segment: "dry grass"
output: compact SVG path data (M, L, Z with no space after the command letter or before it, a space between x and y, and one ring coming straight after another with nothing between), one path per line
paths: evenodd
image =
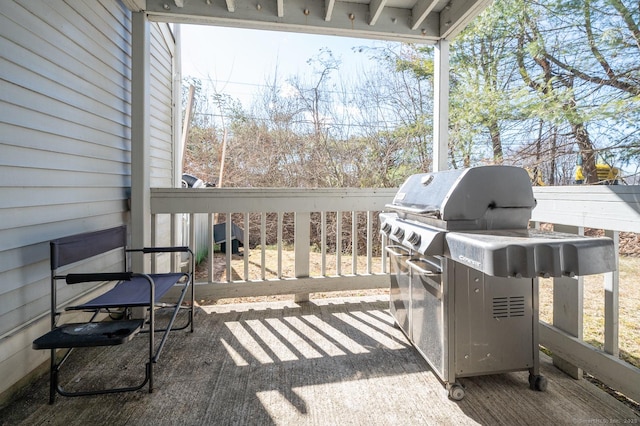
M619 307L619 336L620 358L640 368L640 258L628 257L620 257ZM583 340L599 348L603 348L604 340L604 275L594 275L585 277L584 282L584 301ZM550 279L540 280L540 317L544 322L553 323L552 303L553 285Z
M626 361L640 368L640 258L622 257L620 261L619 314L619 335L620 357ZM603 275L585 276L584 285L584 340L597 347L602 348L604 340L604 300ZM540 318L546 322L552 323L552 299L553 285L550 279L541 279L540 284ZM262 280L263 272L261 267L262 251L258 248L250 251L248 280ZM264 279L273 279L278 277L278 254L276 250L265 249L264 254L265 258ZM371 295L388 293L388 290L365 290L311 294L312 298ZM286 278L295 277L293 251L282 250L281 277ZM276 300L289 300L294 296L270 296L261 297L212 301L201 301L202 304L214 304ZM214 259L214 280L226 280L225 256L216 252ZM232 280L244 279L244 256L232 256ZM310 276L320 276L322 258L319 253L310 253ZM335 254L326 254L326 275L336 274L337 262ZM350 274L353 270L351 255L341 255L341 270L343 274ZM374 274L382 272L381 258L373 258L371 270ZM206 280L207 261L199 265L197 276L199 280ZM359 257L356 272L367 273L366 257Z
M264 272L262 268L262 252L261 247L250 250L248 265L248 276L244 277L245 265L245 259L243 255L233 255L231 263L231 280L257 280L295 277L294 260L294 252L290 250L282 250L282 256L279 263L277 250L268 248L264 250ZM222 304L269 301L289 300L293 298L292 294L281 296L266 296L235 299L209 300L201 300L199 304ZM388 289L372 289L370 290L351 290L327 293L314 293L309 296L312 298L343 297L360 296L380 294L388 294ZM224 254L214 253L213 281L226 281L226 259ZM322 254L311 251L309 262L309 276L322 276ZM336 254L326 254L325 261L325 275L338 275L338 263ZM346 275L354 273L352 255L340 255L340 273ZM204 260L196 269L196 281L207 281L208 260ZM360 274L368 273L366 257L358 256L355 273ZM382 273L382 267L381 258L372 258L370 273Z

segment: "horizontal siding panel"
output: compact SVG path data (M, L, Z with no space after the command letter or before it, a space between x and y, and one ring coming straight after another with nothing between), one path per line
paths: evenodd
M0 199L2 203L0 210L21 207L46 207L51 204L60 204L77 203L80 198L86 203L108 200L123 200L127 198L127 189L120 187L103 187L105 188L94 187L89 189L82 187L43 187L39 186L27 186L5 187L0 186ZM24 191L29 191L30 197L25 197ZM32 183L32 185L37 185L37 183Z
M39 183L40 187L76 187L80 186L88 188L101 187L125 187L130 186L130 176L126 174L97 175L90 172L74 172L46 169L38 169L19 167L2 166L4 176L3 181L3 185L14 186L21 186L22 183L34 181Z
M41 272L30 277L30 284L26 286L9 285L0 289L0 296L4 302L0 306L0 316L5 314L19 307L20 297L23 300L35 300L50 294L50 269L49 256L40 266ZM90 261L81 262L61 269L59 273L99 271L122 271L123 267L122 260L122 251L116 250L105 255L94 258ZM59 297L59 303L67 300L64 295L67 293L67 297L71 297L76 293L95 287L95 284L89 283L83 283L71 285L67 285L62 281L58 281ZM15 278L19 278L14 270L0 274L0 279L7 283L15 282ZM43 244L49 247L49 242ZM34 297L26 297L31 294Z
M13 269L18 269L21 267L28 269L32 267L39 268L43 267L43 265L37 265L41 262L49 259L49 247L40 241L38 243L30 245L25 245L0 252L0 273L4 273ZM23 271L20 273L25 274L28 272ZM46 268L50 265L47 263ZM25 280L20 283L24 284Z
M29 294L31 286L19 290L10 294L3 295L3 301L6 297L7 304L16 308L0 315L0 336L8 333L24 324L29 322L35 318L45 316L50 312L50 285L48 281L39 288L34 288L32 294ZM67 304L82 294L95 288L97 284L91 283L70 286L64 285L58 288L58 300L61 305ZM28 307L20 303L20 299L24 300L23 297L31 297L32 302ZM34 295L42 292L42 297L33 299Z
M121 98L119 99L113 96L102 96L99 89L96 93L91 93L88 89L81 91L65 86L57 85L60 81L52 81L48 85L48 89L40 91L38 95L66 105L72 106L75 110L90 111L94 114L99 113L103 115L103 119L125 125L129 119L122 116L129 113L129 105L123 103ZM22 67L13 63L0 58L0 72L5 75L10 74L20 74L20 77L13 79L12 84L14 93L20 93L26 97L33 92L28 85L28 80L40 77L37 73L28 70L24 71ZM20 99L4 98L13 104L23 106L31 104ZM12 86L6 86L7 90Z
M173 150L173 108L172 99L173 71L172 48L167 42L166 34L162 32L167 30L168 26L162 23L152 24L150 30L152 41L150 61L151 74L150 125L151 142L150 153L150 179L152 187L172 187L174 179L173 166L174 159ZM168 223L163 223L158 225L158 232L170 235Z
M129 105L122 102L123 97L129 100L130 96L124 87L113 85L104 84L98 87L80 78L56 64L51 64L44 68L29 69L30 64L34 63L39 58L33 53L28 52L17 57L3 58L0 62L0 71L5 75L15 75L11 82L29 91L32 79L41 77L50 80L51 84L43 90L42 94L67 103L80 99L83 103L76 106L87 108L94 104L104 104L112 119L118 119L117 114L128 113ZM17 50L17 44L13 50L9 42L9 51ZM117 96L118 92L122 96Z
M157 113L151 116L150 124L151 126L150 132L151 130L153 137L151 142L152 146L156 146L167 143L172 139L169 137L172 127L171 122L166 121L166 115L164 116L160 114L160 111L156 111ZM170 150L170 146L166 148ZM170 109L169 111L164 111L170 113Z
M122 225L122 221L117 221L119 218L117 214L112 216L89 217L82 220L53 223L46 226L41 226L38 230L41 237L35 242L31 243L27 243L28 239L37 240L30 233L22 235L23 239L21 245L1 251L0 252L0 273L5 273L14 269L18 269L22 266L30 268L46 268L39 273L49 273L49 241L59 238L80 233L88 232ZM21 274L26 274L25 270Z
M43 169L68 171L74 173L82 173L82 172L121 176L127 174L129 170L129 165L120 161L110 159L92 158L88 156L82 156L69 154L50 152L11 145L4 145L2 158L0 156L0 166L25 167L35 169Z
M16 106L23 108L28 111L40 112L60 120L83 127L90 127L118 137L123 137L123 127L128 122L123 118L117 121L110 120L100 114L103 112L108 112L108 108L104 108L104 105L95 105L99 108L94 111L78 108L72 104L65 103L36 92L29 90L25 90L16 85L10 84L3 85L3 89L0 95L0 102L6 103L6 108L12 111ZM55 127L46 130L51 132L55 132ZM17 121L21 119L13 114L12 116ZM23 126L30 127L29 122L25 122Z
M73 10L56 2L55 9L46 2L35 2L27 0L20 5L16 4L11 6L15 11L14 20L19 23L28 32L13 40L20 43L22 39L27 49L35 53L52 64L62 64L70 71L76 74L79 78L98 85L106 79L116 86L124 84L122 77L123 73L130 79L130 67L127 63L124 51L128 47L113 45L114 38L101 38L93 31L89 32L93 35L89 37L76 29L74 23L67 19L61 18L56 11L61 9L68 14ZM72 37L68 38L59 29L71 31ZM33 28L38 28L37 33L31 32ZM120 53L113 53L114 48ZM92 25L86 28L93 28Z
M94 37L100 37L100 43L108 44L106 43L113 43L118 49L107 50L105 54L117 57L126 67L130 68L131 47L129 42L131 34L131 23L125 6L119 1L116 5L119 9L116 17L113 11L115 5L110 1L94 1L89 4L85 2L74 1L69 3L69 7L77 13L77 21L83 21L79 23L79 27L86 34L90 34ZM102 4L102 8L95 7L94 3Z
M58 43L60 39L59 35L54 33L48 36L37 35L30 31L30 27L25 27L0 16L1 27L0 34L11 49L7 49L6 59L51 81L59 81L59 84L81 92L85 89L90 89L89 94L103 94L107 100L120 96L129 98L128 94L130 90L127 80L118 77L124 70L123 65L114 57L111 64L89 58L85 61L79 59L83 56L65 49L66 45ZM92 72L94 67L100 67L94 72Z
M57 238L61 235L69 235L117 226L123 223L125 212L121 210L113 213L105 212L100 212L94 216L82 216L77 214L75 218L68 218L63 221L53 222L49 222L45 219L42 223L24 228L17 228L7 229L0 231L0 257L4 250L11 250L22 246L26 246Z
M3 114L0 118L0 123L3 123L4 130L0 135L0 141L9 144L20 145L25 135L29 140L25 142L27 146L32 145L39 146L48 151L59 151L65 153L73 153L77 144L80 154L91 155L92 149L98 150L95 155L100 154L104 146L109 150L117 149L125 161L129 159L130 144L129 137L130 132L128 128L112 129L117 130L122 134L110 134L91 127L76 125L67 125L57 117L36 111L20 107L3 105L0 100L0 110ZM28 137L28 135L33 133L34 137Z
M46 209L46 215L41 207L25 207L3 210L3 220L0 224L0 231L16 228L23 228L38 225L44 222L48 223L80 218L96 216L121 212L125 206L125 200L104 200L97 202L81 202L65 204L51 204ZM4 244L0 242L0 249Z
M37 263L31 263L29 268L23 270L16 268L6 271L0 271L0 279L3 285L0 289L0 296L4 302L0 306L0 314L6 313L10 310L15 309L15 307L11 308L5 305L9 302L5 302L5 295L20 289L28 287L21 285L23 281L30 283L29 286L33 285L38 286L45 281L49 287L50 272L49 251L49 245L43 243L41 252L46 252L45 256L40 259ZM26 298L22 300L32 300ZM41 295L36 296L41 298Z
M61 123L54 117L18 107L10 108L0 103L0 109L11 111L0 117L0 123L3 123L3 130L0 134L0 143L22 146L47 151L65 153L74 153L88 157L111 158L118 158L129 163L130 141L128 137L129 129L124 130L125 134L116 138L112 135L87 127L55 125ZM10 123L6 120L14 120ZM54 129L57 133L51 133Z
M75 154L83 156L107 159L129 163L130 141L123 138L114 139L113 136L87 128L79 129L74 126L75 132L70 132L65 129L59 129L59 133L66 133L62 134L45 133L34 128L23 127L15 124L3 123L3 131L0 135L0 142L4 145L11 145L20 146L26 149L36 149L51 152L58 152L62 154ZM85 138L77 139L79 135ZM51 117L51 121L56 120Z
M163 159L156 157L151 157L151 176L157 176L159 175L164 176L166 172L171 176L171 161L167 159Z
M120 225L130 220L126 199L131 183L131 14L119 0L59 0L43 1L17 0L2 3L0 10L0 127L0 200L0 293L0 339L23 337L29 329L24 327L47 314L50 308L49 257L49 241L61 237ZM150 138L151 183L155 186L171 186L173 179L173 61L170 53L175 47L167 24L151 23ZM96 284L69 286L60 283L59 301L71 300ZM161 222L157 232L159 242L170 242L169 220ZM113 270L114 261L100 258L88 270ZM0 345L0 364L5 366L17 352L8 353L6 345ZM0 392L11 386L13 382L0 385ZM27 350L31 339L19 350Z
M172 157L173 157L172 153L170 149L169 141L156 140L156 144L150 150L150 154L152 161L155 159L162 161L172 161Z

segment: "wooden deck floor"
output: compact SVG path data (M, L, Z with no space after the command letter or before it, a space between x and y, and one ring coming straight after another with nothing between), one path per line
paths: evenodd
M550 380L547 392L529 391L526 372L461 379L467 395L461 403L449 400L442 384L392 323L386 297L376 297L317 300L301 305L290 302L276 302L203 307L196 313L196 333L176 332L170 340L156 368L156 390L152 395L145 391L92 397L68 398L58 397L54 406L48 405L48 377L43 377L32 384L10 405L0 412L0 425L78 424L145 425L460 425L468 424L543 425L610 423L640 423L639 414L586 381L574 381L554 368L547 357L542 356L542 373ZM63 378L69 388L99 383L105 370L114 369L125 376L140 372L128 360L144 354L144 339L138 338L133 343L115 348L87 349L73 354Z

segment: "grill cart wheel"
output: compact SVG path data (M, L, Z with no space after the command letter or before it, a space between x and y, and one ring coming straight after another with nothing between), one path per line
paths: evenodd
M543 376L539 375L534 375L530 374L529 377L529 381L530 389L543 392L546 391L548 383L547 379Z
M465 391L461 384L455 383L449 386L449 398L455 401L462 401L465 395Z

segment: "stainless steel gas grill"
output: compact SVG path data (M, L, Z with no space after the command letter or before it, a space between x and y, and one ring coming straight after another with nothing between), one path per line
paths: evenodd
M531 390L546 390L546 379L539 374L538 323L538 277L551 277L585 275L608 272L615 269L615 254L612 240L528 229L528 224L535 201L528 175L524 169L506 166L484 166L473 168L410 176L400 188L391 204L386 206L389 211L381 214L381 232L386 238L391 272L390 310L398 325L446 385L451 399L460 400L464 397L464 389L456 380L461 377L528 370Z

